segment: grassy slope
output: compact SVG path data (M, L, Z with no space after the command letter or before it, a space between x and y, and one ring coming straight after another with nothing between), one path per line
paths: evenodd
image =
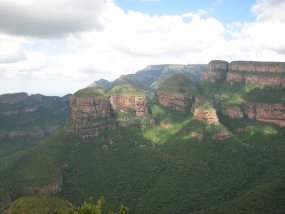
M36 132L44 132L44 136L31 136L33 135L16 137L2 136L0 138L0 157L8 155L17 151L23 150L41 142L49 136L53 132L57 130L63 126L69 114L69 110L68 106L69 104L67 99L56 97L50 97L42 96L41 100L36 99L38 95L33 95L25 100L14 104L2 103L0 105L0 112L10 111L15 112L19 111L19 113L10 115L5 115L0 113L0 132L7 133L11 131L26 131L31 133ZM22 110L25 109L33 108L38 107L35 111L27 112ZM16 97L17 94L8 95L4 94L6 95L1 95L2 98L11 96Z
M109 94L114 95L136 95L140 96L144 95L144 92L140 89L139 89L134 86L126 84L118 84L120 85L116 85L110 90Z
M45 214L56 213L56 212L60 213L64 213L68 211L72 208L72 205L68 202L64 200L54 197L31 196L30 196L28 197L23 197L17 200L11 204L7 211L7 214L40 214L38 213Z
M64 132L58 134L45 143L21 154L17 154L0 160L0 196L2 203L9 194L13 198L17 198L22 189L27 186L36 186L48 183L62 174L64 183L60 196L76 204L80 204L91 197L97 199L104 194L113 209L122 203L127 205L133 213L255 213L284 212L285 162L285 129L270 124L244 120L229 120L222 118L220 126L212 126L193 120L192 116L171 111L153 102L152 107L153 116L157 126L125 127L107 131L96 137L85 140L69 136L64 136ZM223 142L213 141L210 136L223 129L227 129L232 132L231 138ZM224 86L217 87L211 86L205 86L199 90L209 91L208 95L219 94L229 93L235 89L231 87L226 91ZM204 140L201 142L191 137L191 132L198 132L204 134ZM245 126L249 129L247 133L237 134L232 131L236 128ZM171 128L161 128L160 123L169 124Z
M73 94L74 97L79 98L93 98L91 97L98 98L104 98L105 96L105 90L103 88L99 87L88 87L83 89L82 89Z
M284 144L285 134L284 129L275 126L247 121L252 128L247 134L236 135L224 142L214 142L207 137L202 143L190 137L190 132L199 130L209 134L216 129L194 120L189 116L169 111L159 105L154 105L153 113L158 125L152 128L126 127L106 132L99 137L83 140L72 137L65 137L60 134L51 139L46 143L6 162L5 177L1 177L1 186L8 194L10 185L16 191L16 187L20 188L28 184L33 185L48 182L63 172L64 182L62 191L59 195L78 205L91 197L98 199L101 195L105 196L113 208L122 203L127 205L133 213L178 213L198 211L202 213L219 210L242 210L236 204L247 203L249 197L253 197L251 206L246 207L249 212L259 211L261 202L265 212L278 207L283 210L281 202L277 200L272 208L271 203L274 198L279 199L280 191L284 187L285 169ZM159 127L160 122L172 124L172 128L164 129ZM271 194L266 196L270 200L263 200L263 196L267 191ZM232 124L225 120L224 122L231 130ZM7 171L13 167L13 172ZM259 201L255 203L255 196Z
M192 81L182 74L177 74L167 79L161 83L158 87L159 90L175 93L188 93L192 95L198 94L197 93L196 88L192 82Z

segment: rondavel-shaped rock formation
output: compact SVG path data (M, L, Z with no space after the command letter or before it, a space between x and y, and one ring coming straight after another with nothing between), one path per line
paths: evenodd
M192 111L192 107L195 101L195 96L197 93L196 89L192 84L191 80L189 79L185 76L181 74L176 74L178 75L173 76L166 80L158 86L158 88L157 93L160 104L161 104L171 109L182 112L190 112Z
M112 108L115 112L120 112L130 114L128 115L144 116L149 114L149 108L145 93L141 90L138 89L133 86L125 84L123 85L118 85L113 87L109 93L109 98Z
M218 124L219 122L218 116L217 115L216 110L213 106L208 100L207 98L201 97L196 97L196 101L193 110L194 118L197 120L205 122L209 124Z
M77 135L82 138L86 138L96 136L104 130L115 128L119 126L131 124L129 121L116 121L116 114L121 113L128 116L144 116L149 114L149 108L145 94L141 90L129 85L119 85L112 88L108 95L103 88L97 87L89 87L78 91L70 98L71 118L71 127L68 133Z
M260 101L252 101L245 98L241 104L242 108L239 106L228 106L222 109L222 114L232 119L242 119L245 115L250 119L252 119L260 121L273 123L280 126L285 126L285 105L284 101L285 97L285 91L283 96L282 94L285 88L285 62L267 62L245 61L235 61L228 63L224 61L214 60L209 63L207 68L201 75L201 79L215 82L222 79L227 82L232 83L236 82L238 83L259 85L263 87L265 86L279 91L279 101L275 100L274 102L267 100L267 95L261 93L254 95L263 99Z
M253 83L264 85L273 86L277 86L285 88L285 62L268 62L246 61L234 61L230 63L224 61L218 60L214 60L209 63L207 68L201 75L201 80L207 80L213 82L220 80L225 80L228 82Z

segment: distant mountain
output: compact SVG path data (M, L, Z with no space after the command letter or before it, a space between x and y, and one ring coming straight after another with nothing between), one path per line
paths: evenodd
M27 93L21 92L23 93L6 94L0 95L0 157L11 152L40 143L45 139L63 126L69 114L69 96L59 97L54 96L52 97L37 94L29 96Z
M108 91L113 85L124 84L131 84L145 90L151 87L156 87L159 83L176 74L182 74L192 80L200 80L200 74L206 69L207 65L203 64L175 65L177 64L165 64L163 65L148 65L145 69L138 71L134 74L129 74L120 76L119 78L112 82L107 81L102 79L91 84L89 87L95 87L99 86L104 88Z
M101 80L95 81L91 84L88 86L86 87L101 87L107 90L108 90L112 87L112 83L107 80L103 79L99 79Z
M203 75L204 81L193 81L193 75L185 71L185 66L167 65L151 66L134 74L123 76L113 82L111 90L104 90L100 87L87 88L77 91L70 99L71 114L66 126L43 143L28 150L0 158L0 212L9 206L16 209L15 204L27 205L25 198L21 200L16 199L33 194L59 196L77 206L85 201L97 200L103 195L109 202L105 210L112 210L122 204L126 205L132 213L140 214L151 213L163 214L172 213L285 213L285 88L284 81L285 67L278 63L241 62L229 63L215 60L208 64ZM2 104L13 106L23 102L17 117L21 128L26 126L20 123L25 120L28 128L32 126L27 122L35 117L25 117L23 121L20 117L33 109L25 102L33 97L26 94L2 95ZM52 111L48 111L47 116L50 120L56 111L54 106ZM32 100L38 100L31 105L35 106L42 97L36 94ZM12 107L1 111L8 115L14 112ZM8 119L0 122L9 126ZM38 199L32 197L32 202Z

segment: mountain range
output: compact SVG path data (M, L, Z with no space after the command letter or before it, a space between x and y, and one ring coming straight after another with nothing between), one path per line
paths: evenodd
M101 80L64 98L22 94L0 96L0 115L3 120L1 131L6 140L17 130L22 134L24 126L33 133L40 129L44 134L34 141L32 134L22 135L18 143L32 142L37 145L26 148L16 147L5 152L0 158L0 208L5 212L31 213L31 209L27 211L27 204L42 203L40 197L61 198L77 206L92 198L97 200L103 195L108 202L104 211L113 210L121 204L126 205L131 213L285 213L285 62L267 62L235 61L230 63L219 60L213 60L207 65L160 65L150 66L134 74L125 75L112 82ZM61 201L65 208L73 209ZM5 118L13 116L14 120ZM51 126L54 132L49 132Z

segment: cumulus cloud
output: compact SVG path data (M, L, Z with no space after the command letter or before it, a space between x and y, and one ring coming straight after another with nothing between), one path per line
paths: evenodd
M253 6L252 10L256 15L256 21L248 23L242 23L238 28L235 34L239 42L243 40L243 43L248 45L248 52L251 52L251 56L256 59L263 60L279 60L284 61L285 59L284 55L285 49L285 12L285 2L282 0L260 0Z
M104 0L58 0L54 1L46 0L0 0L0 30L10 34L43 37L49 37L62 36L71 33L85 31L100 28L99 16L104 8Z
M284 11L285 5L285 1L283 0L259 0L256 2L258 3L254 5L252 10L257 16L257 21L276 21L285 22L285 15Z
M26 57L23 49L22 48L20 42L8 36L0 34L0 64L3 63L13 63L22 60L26 59Z
M77 27L70 31L66 28L55 30L61 26L48 20L51 27L49 33L44 33L40 30L33 32L32 28L24 33L5 30L7 32L18 34L42 36L48 38L38 39L31 37L0 35L0 52L0 61L5 62L0 64L0 93L20 91L49 94L61 94L73 92L88 85L95 80L101 78L113 80L123 74L131 73L143 68L149 64L158 64L173 63L177 64L208 63L211 59L238 60L251 60L284 61L285 44L284 39L284 15L281 11L285 11L283 1L273 0L263 0L256 3L252 10L256 15L256 20L248 23L234 23L226 27L215 18L207 18L203 16L207 11L200 10L179 15L151 15L135 11L124 11L112 1L105 1L103 5L97 1L94 5L87 1L80 1L72 0L71 3L81 5L82 11L87 11L86 16L92 16L92 23L83 19L83 27L85 22L93 24L91 28ZM21 11L19 16L31 12L31 17L41 16L37 13L32 15L32 11L37 11L33 3L29 5L34 7ZM47 36L68 35L53 43ZM72 25L73 17L63 13L62 19ZM67 0L59 0L57 4L61 5L67 5ZM15 0L11 0L18 7L25 7ZM47 44L51 44L56 51L49 51ZM102 30L92 30L97 26L102 25ZM5 24L0 20L0 27L3 31ZM47 13L43 12L41 18L45 20ZM0 0L1 5L2 10L4 0ZM91 11L95 11L95 16L91 15ZM0 17L3 16L0 10Z
M115 35L110 39L112 44L115 48L135 56L158 56L172 54L182 53L186 51L200 51L211 45L218 37L222 36L224 29L223 25L215 19L209 18L207 19L203 19L197 14L189 20L189 16L185 17L185 14L181 15L171 15L153 16L139 12L129 11L125 13L118 7L114 4L110 4L103 14L104 21L106 28L104 33L108 35Z

